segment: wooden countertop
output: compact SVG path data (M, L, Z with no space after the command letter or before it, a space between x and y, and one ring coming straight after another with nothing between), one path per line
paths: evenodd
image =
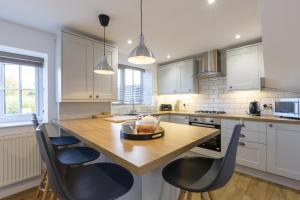
M127 140L120 138L120 134L121 124L108 122L102 119L80 119L76 120L69 120L55 121L54 123L66 130L81 140L88 145L96 149L107 156L116 163L126 168L137 175L141 175L158 167L164 165L179 155L219 134L219 130L217 129L199 127L163 122L161 122L161 127L165 128L165 136L154 140L144 141L137 141Z
M245 114L220 114L216 115L212 114L202 114L190 112L185 112L167 111L160 111L162 112L158 112L151 114L154 115L168 115L166 114L175 115L201 116L206 117L214 117L222 119L244 120L255 121L268 122L279 123L298 124L300 125L300 120L296 119L284 118L279 117L270 115L254 116L249 115Z

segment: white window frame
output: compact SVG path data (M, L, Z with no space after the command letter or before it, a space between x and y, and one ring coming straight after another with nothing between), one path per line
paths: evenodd
M141 78L140 76L141 82L141 86L142 90L141 95L141 102L135 102L133 103L138 105L144 103L144 93L143 95L144 87L144 73L145 73L144 69L135 67L131 67L129 66L127 67L119 67L118 70L121 70L121 77L117 77L121 79L120 80L122 87L118 87L118 95L119 93L119 89L124 88L125 86L125 69L129 69L142 72L141 73ZM121 94L122 98L117 100L118 101L112 103L115 105L127 105L132 103L133 102L125 102L124 100L125 94L125 90L121 91L122 95ZM133 81L132 81L134 84L134 71L132 77Z
M5 91L4 68L5 64L4 63L0 63L0 77L1 75L0 82L0 102L4 102L0 104L0 123L9 123L22 122L31 121L32 119L32 114L20 114L22 113L14 114L5 114ZM39 67L35 67L35 90L36 114L38 118L38 119L42 119L43 107L43 69ZM22 110L22 79L20 71L21 71L21 65L17 64L19 65L19 89L18 87L19 93L19 112L23 111ZM13 64L15 63L10 63ZM25 66L27 65L22 65Z

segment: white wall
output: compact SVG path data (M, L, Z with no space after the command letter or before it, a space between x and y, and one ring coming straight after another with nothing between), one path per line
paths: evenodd
M299 24L300 14L299 10L300 6L300 0L262 0L262 33L263 47L266 82L266 87L276 88L289 91L300 92L300 81L299 77L300 71L299 51L300 43L300 28Z
M0 45L3 46L11 47L27 51L31 51L34 53L41 53L47 55L48 59L48 65L46 69L44 69L47 73L48 77L44 77L48 86L45 92L47 95L47 99L43 99L47 106L43 107L48 110L46 117L45 115L45 120L51 120L56 118L56 114L55 89L55 45L56 35L44 32L31 28L13 23L8 21L0 20Z
M245 114L249 109L249 103L255 100L261 102L261 110L264 103L265 104L272 104L273 100L277 98L290 97L299 97L300 94L270 89L264 89L261 91L232 91L234 92L227 91L227 84L226 77L220 77L216 78L203 79L199 80L199 94L189 94L167 95L160 95L156 97L157 106L163 103L170 103L174 105L176 102L176 100L181 100L181 103L187 104L187 109L192 112L196 110L205 110L226 111L227 113L240 114ZM272 114L271 109L262 113L267 115Z

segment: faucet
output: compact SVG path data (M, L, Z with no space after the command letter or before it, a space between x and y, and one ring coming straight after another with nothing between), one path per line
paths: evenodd
M136 113L134 101L134 98L131 98L132 109L130 110L130 114L135 114Z

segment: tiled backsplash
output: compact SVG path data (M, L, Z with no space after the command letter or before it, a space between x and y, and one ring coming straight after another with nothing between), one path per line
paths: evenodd
M186 111L204 110L208 110L225 111L229 113L245 114L248 110L250 102L255 100L260 102L262 108L262 104L272 104L273 99L277 98L288 97L300 97L300 94L288 92L281 91L273 89L264 89L261 91L238 91L228 92L226 84L226 77L220 77L216 78L205 79L199 80L199 94L190 94L168 95L160 95L154 97L154 103L157 107L163 103L170 103L174 105L176 102L176 100L181 100L181 104L186 104ZM273 112L269 110L270 111L264 111L263 114L270 114Z

